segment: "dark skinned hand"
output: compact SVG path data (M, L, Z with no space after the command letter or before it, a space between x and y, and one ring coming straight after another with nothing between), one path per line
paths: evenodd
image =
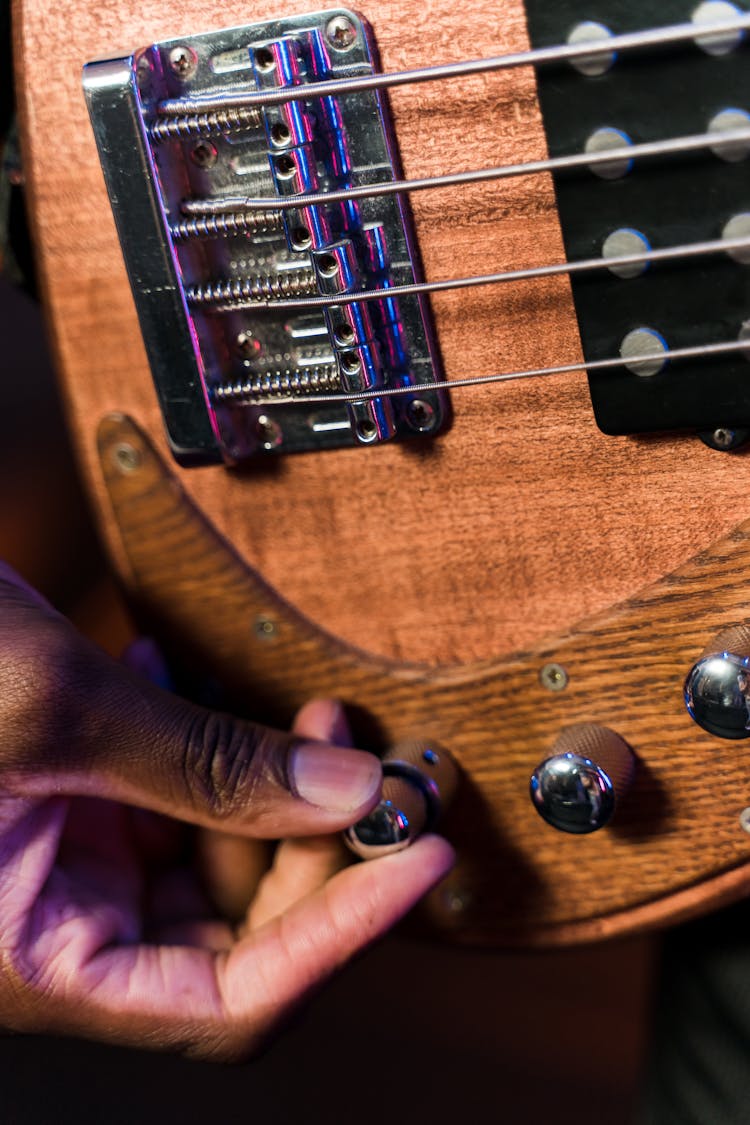
M370 754L331 744L343 738L340 708L319 700L302 709L290 735L192 705L140 678L93 647L7 566L0 567L0 1025L14 1030L70 1033L118 1043L174 1049L205 1058L243 1058L264 1042L277 1023L336 969L386 931L449 870L453 852L441 838L425 837L403 853L341 870L336 843L326 838L364 815L379 799L380 763ZM173 848L181 822L249 838L284 839L239 932L211 914L185 847Z

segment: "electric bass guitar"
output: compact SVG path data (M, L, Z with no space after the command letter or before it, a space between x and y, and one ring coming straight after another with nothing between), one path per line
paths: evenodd
M750 467L743 443L749 432L750 98L746 6L721 0L645 2L459 4L367 0L355 11L263 0L256 5L101 1L64 5L17 0L14 29L25 170L46 306L74 436L113 561L129 595L160 634L218 678L239 708L281 723L310 695L334 695L350 706L359 743L380 751L413 739L452 754L462 776L445 828L459 850L458 867L426 905L432 930L458 942L549 947L661 925L741 896L750 886L750 689L743 673L750 653Z

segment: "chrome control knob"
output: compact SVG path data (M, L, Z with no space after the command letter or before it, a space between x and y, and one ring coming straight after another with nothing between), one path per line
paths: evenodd
M433 743L415 741L395 746L383 759L383 784L381 800L372 812L344 832L344 839L348 847L362 858L373 858L404 849L425 831L431 831L452 797L457 782L457 771L455 763L447 751Z
M750 655L750 630L745 626L738 626L722 632L692 668L685 681L684 696L687 709L694 721L711 734L726 739L740 739L750 737Z
M629 786L634 772L635 758L627 743L608 728L594 724L582 724L565 729L553 747L551 756L541 763L531 776L530 789L532 803L542 818L555 828L572 834L586 834L604 827L612 817L617 803Z

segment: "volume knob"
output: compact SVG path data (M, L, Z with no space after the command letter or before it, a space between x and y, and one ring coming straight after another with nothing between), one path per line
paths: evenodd
M424 831L431 831L452 797L457 781L457 770L454 760L446 750L433 743L415 741L400 744L389 751L383 759L383 783L381 800L374 810L344 832L344 839L349 848L362 858L373 858L406 848Z
M685 681L684 696L687 710L696 723L713 735L727 739L740 739L750 737L750 655L750 629L746 626L735 626L721 632L692 668Z
M581 724L565 729L552 748L552 754L539 765L532 775L530 789L532 803L542 818L558 830L575 834L587 834L602 828L611 819L618 801L630 784L634 770L635 758L627 743L612 730L596 724Z

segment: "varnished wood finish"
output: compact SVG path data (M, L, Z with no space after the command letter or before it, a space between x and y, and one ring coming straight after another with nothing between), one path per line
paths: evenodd
M744 616L750 552L750 523L630 601L509 659L438 669L389 663L346 648L293 611L218 537L134 424L117 415L103 422L100 437L101 464L123 550L142 603L161 627L213 668L253 711L260 705L284 720L310 695L334 695L377 717L376 741L382 747L417 737L434 740L454 753L465 775L449 817L449 833L460 851L458 868L429 904L433 924L452 939L505 945L546 945L598 938L684 916L742 893L750 884L750 840L737 819L750 798L745 743L721 743L693 725L680 698L685 671L700 652L705 636ZM568 837L543 824L528 800L529 775L564 730L578 721L614 729L632 748L638 760L635 779L610 827L588 837ZM550 661L563 665L570 679L565 691L551 692L540 683L540 669Z
M402 446L299 457L239 474L212 467L183 474L183 486L240 553L307 616L345 640L385 657L438 664L509 653L633 593L668 572L750 513L747 459L714 454L692 439L634 441L602 437L593 422L584 379L575 376L456 393L454 429L431 448ZM84 61L116 55L166 36L279 15L286 9L278 0L247 6L231 0L219 9L203 0L146 0L135 7L113 0L50 6L46 0L18 0L15 21L26 173L44 287L72 420L90 484L101 500L94 441L95 422L108 411L122 410L139 420L163 447L160 422L80 86ZM413 176L544 156L544 147L532 73L517 71L449 84L428 84L393 92L392 103L405 171ZM540 177L459 191L419 192L413 201L420 246L428 278L558 260L563 254L550 183ZM539 284L441 295L433 303L446 371L453 376L577 359L579 349L566 280ZM374 27L385 70L524 48L526 36L521 0L473 5L470 16L459 4L371 0L359 7ZM316 0L294 0L293 10L318 8Z
M451 827L463 855L454 888L433 907L440 925L460 938L511 943L576 940L691 911L743 886L750 841L736 826L746 786L741 746L720 747L690 725L679 700L682 675L718 626L746 616L746 535L724 540L670 580L659 581L750 516L749 459L712 453L693 438L610 439L597 432L581 375L455 393L453 429L432 445L405 445L286 459L241 471L173 469L174 482L159 487L159 517L126 516L118 498L127 481L110 479L126 546L109 507L95 442L97 422L112 411L127 412L164 454L162 430L80 87L82 63L187 32L282 15L283 4L262 0L252 9L230 0L219 11L204 0L144 0L135 10L117 0L50 6L46 0L17 0L15 30L25 168L48 311L73 429L108 540L126 585L216 670L285 714L310 693L335 691L375 713L384 743L400 737L435 736L459 753L470 780ZM444 85L427 84L394 92L391 104L407 176L542 157L545 153L532 73L517 71ZM414 196L416 226L427 278L560 260L562 249L550 183L544 178ZM567 282L559 278L539 284L441 295L432 302L446 371L453 376L577 360L579 347ZM563 838L538 822L525 797L528 774L565 725L591 721L611 727L630 742L643 763L617 826L586 840ZM411 0L369 0L359 9L374 27L385 70L523 49L527 44L521 0L496 5L419 4ZM277 608L250 576L256 569L305 619L293 629L299 648L288 647L283 627L268 646L253 637L258 602ZM181 523L194 505L237 554L217 553ZM547 659L560 660L572 675L568 690L555 695L540 688L538 668ZM162 531L175 519L180 549L166 550ZM324 644L314 626L330 631L339 644ZM299 0L295 12L319 7L315 0ZM167 500L173 495L183 506L171 516ZM623 610L607 609L635 595ZM364 661L345 645L369 652Z

